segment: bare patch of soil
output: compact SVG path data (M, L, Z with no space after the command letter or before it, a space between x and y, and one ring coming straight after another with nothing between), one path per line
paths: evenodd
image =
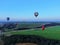
M36 45L38 44L30 43L18 43L15 45Z
M0 45L3 45L4 44L1 40L0 43Z

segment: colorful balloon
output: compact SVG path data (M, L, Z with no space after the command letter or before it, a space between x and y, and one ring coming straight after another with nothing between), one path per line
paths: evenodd
M45 30L45 26L43 24L42 26L42 30Z

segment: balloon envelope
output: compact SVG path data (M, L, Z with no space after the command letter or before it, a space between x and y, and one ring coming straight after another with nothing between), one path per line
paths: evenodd
M37 12L35 12L34 15L36 17L40 14Z
M9 19L11 18L7 17L7 21L11 20Z

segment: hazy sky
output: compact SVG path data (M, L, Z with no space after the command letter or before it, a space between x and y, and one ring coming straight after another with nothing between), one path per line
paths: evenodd
M47 20L60 20L60 0L0 0L0 20L6 20L6 17L10 17L12 21L13 20L24 20L22 21L29 20L44 20L42 21ZM35 18L34 13L35 11L39 12L39 17L38 15L37 19Z

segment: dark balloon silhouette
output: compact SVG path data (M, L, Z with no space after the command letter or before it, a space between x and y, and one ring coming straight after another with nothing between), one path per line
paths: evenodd
M37 12L35 12L34 15L36 17L40 14Z
M9 19L11 18L7 17L7 21L11 20Z

